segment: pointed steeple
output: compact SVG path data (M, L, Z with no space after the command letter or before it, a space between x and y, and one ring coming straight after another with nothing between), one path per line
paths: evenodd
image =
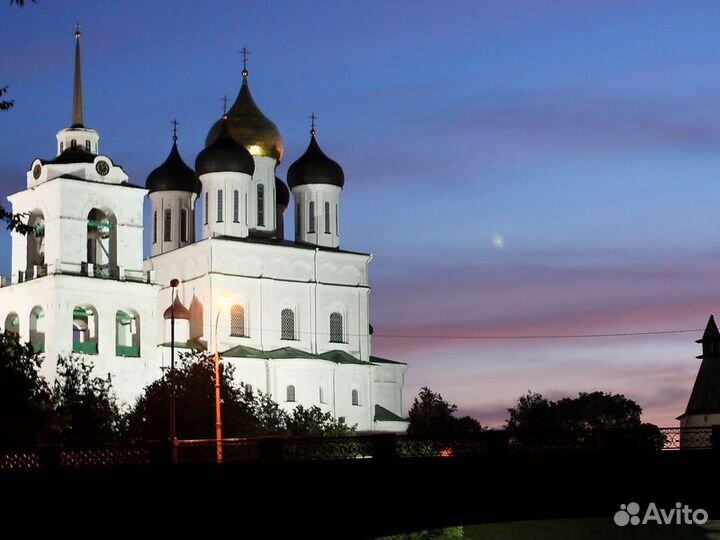
M677 419L692 415L705 415L720 412L720 332L711 314L702 338L696 342L703 345L703 354L697 357L702 360L685 413Z
M74 85L73 110L72 128L80 128L84 127L82 89L81 60L80 41L81 33L79 24L77 24L75 35L76 41L75 62Z

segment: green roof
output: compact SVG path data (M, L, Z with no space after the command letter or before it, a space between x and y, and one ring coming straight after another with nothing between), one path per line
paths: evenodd
M291 347L284 347L268 351L264 351L243 345L239 345L221 353L221 356L233 358L283 359L315 359L328 361L339 364L356 364L367 365L369 364L358 359L344 351L336 350L329 351L319 355L310 353Z
M381 406L376 404L375 409L374 421L379 422L404 422L408 421L385 408Z
M332 350L319 355L320 358L336 363L341 364L359 364L366 365L367 363L360 360L356 358L348 353L344 351L336 350Z
M383 363L401 365L407 365L406 363L387 359L375 356L370 356L370 361L374 363Z

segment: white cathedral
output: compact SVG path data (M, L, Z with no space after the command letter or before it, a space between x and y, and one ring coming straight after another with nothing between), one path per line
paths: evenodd
M194 170L185 164L179 153L176 135L167 160L149 175L144 188L129 182L127 173L99 150L99 132L84 125L81 81L80 32L76 33L73 124L57 133L56 156L51 160L34 159L27 174L27 189L8 196L14 213L27 213L32 232L27 235L12 233L12 278L0 287L0 322L5 330L17 333L44 355L43 374L52 381L58 355L82 354L93 363L95 375L110 376L119 401L129 404L170 365L170 311L173 304L176 350L196 348L219 353L223 363L234 365L236 381L268 394L284 408L315 405L363 431L404 431L408 423L401 418L405 364L372 356L368 272L371 255L340 249L341 194L344 184L344 170L320 150L313 126L308 150L289 167L286 184L275 175L283 153L282 138L275 124L263 115L251 96L246 68L237 99L224 116L210 127L205 147L196 158ZM143 206L146 195L151 200L151 256L143 261ZM285 240L283 215L291 201L290 189L295 203L295 241ZM196 219L202 219L202 238L195 239ZM176 290L170 286L172 279L180 280Z

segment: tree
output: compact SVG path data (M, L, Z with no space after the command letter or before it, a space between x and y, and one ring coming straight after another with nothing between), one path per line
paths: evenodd
M0 447L7 447L35 446L43 437L52 416L51 394L47 382L38 374L42 362L30 344L22 344L17 334L6 331L0 335L0 411Z
M626 449L661 449L665 439L657 426L642 423L641 418L642 408L634 401L621 394L614 394L597 391L588 393L584 392L579 393L577 398L566 397L556 401L549 400L540 394L529 391L520 397L515 407L508 409L509 417L506 422L506 428L516 434L516 440L524 444L530 443L539 445L556 444L570 444L575 446L592 445L598 444L597 433L604 432L603 444L613 444Z
M285 430L287 435L292 436L314 437L325 436L342 436L351 434L355 432L355 426L351 427L347 425L343 417L336 419L328 412L323 412L319 407L315 406L308 408L298 405L285 419Z
M221 407L224 438L248 437L272 434L284 434L299 436L337 435L351 433L355 429L348 426L343 419L335 420L330 413L323 413L318 407L304 408L300 405L290 414L281 409L267 394L251 390L245 385L236 386L233 380L233 366L221 365ZM181 355L176 370L176 432L179 439L215 439L215 396L214 367L212 357L199 350ZM128 416L128 438L133 441L144 440L165 440L169 437L171 381L170 373L166 372L163 377L147 386Z
M53 439L66 445L99 445L117 442L123 433L123 419L113 393L110 377L103 379L92 374L93 366L82 357L72 355L58 358L56 379L53 385L52 396L55 416L53 430Z
M427 435L457 433L479 433L484 429L476 420L468 416L458 418L454 415L458 407L444 400L440 394L432 391L427 387L422 387L414 401L409 413L409 421L408 434L420 434Z

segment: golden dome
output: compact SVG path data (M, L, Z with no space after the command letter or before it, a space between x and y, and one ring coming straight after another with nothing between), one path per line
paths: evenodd
M247 71L244 70L242 87L235 101L227 113L227 125L230 133L234 140L243 146L254 156L263 156L273 158L280 162L283 152L283 141L277 126L262 113L255 103L250 92L247 77ZM206 139L206 147L213 143L220 131L221 121L220 119L212 127Z

